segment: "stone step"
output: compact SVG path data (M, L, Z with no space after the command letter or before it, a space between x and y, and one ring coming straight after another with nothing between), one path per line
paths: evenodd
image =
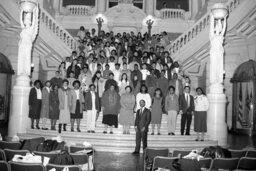
M61 135L66 142L70 142L78 144L82 144L85 141L90 142L97 151L120 152L130 152L134 150L135 144L135 135L124 135L112 134L114 135L98 134L77 133L75 134L70 132L66 132L61 134ZM198 142L194 141L195 136L171 136L161 135L156 137L149 135L148 138L148 146L152 148L162 148L177 149L183 149L190 150L195 149L200 150L208 146L213 145L217 145L217 141L211 141L206 139L204 142ZM54 137L58 135L57 133L52 131L32 130L28 129L26 134L19 134L19 138L23 139L42 136L48 138Z

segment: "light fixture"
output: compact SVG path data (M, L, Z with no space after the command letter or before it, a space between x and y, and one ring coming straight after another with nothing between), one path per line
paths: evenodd
M34 8L37 6L38 2L37 0L21 0L20 2L20 6L23 11L30 13L32 13Z
M212 13L214 18L217 19L221 19L225 18L228 14L228 12L227 8L224 4L220 3L215 3L217 4L214 4L211 10Z

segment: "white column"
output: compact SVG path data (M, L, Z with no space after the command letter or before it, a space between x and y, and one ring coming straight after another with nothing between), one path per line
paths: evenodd
M154 11L155 7L154 4L154 0L146 0L146 12L148 15L152 15L153 16L154 15Z
M97 13L104 13L106 10L106 0L97 0L96 3Z
M28 104L30 88L30 79L29 77L31 73L31 53L34 41L38 32L38 19L39 9L35 5L36 10L31 9L27 8L29 6L29 2L24 2L23 8L20 15L23 16L23 12L25 16L20 18L20 22L22 30L20 36L17 65L17 76L15 80L15 84L12 90L11 107L8 128L8 137L12 137L18 133L25 133L26 129L29 125L30 121L28 117L29 109L29 104ZM24 11L26 9L29 11Z

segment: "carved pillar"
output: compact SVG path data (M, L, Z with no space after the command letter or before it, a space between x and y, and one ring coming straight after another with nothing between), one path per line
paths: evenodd
M18 62L17 73L14 86L12 90L11 107L8 129L8 137L12 137L18 133L26 133L26 128L30 125L30 121L28 117L29 109L28 101L29 97L29 93L31 88L30 85L31 63L31 53L34 41L38 33L38 13L39 13L37 0L33 0L29 1L21 0L21 8L20 21L22 30L20 36L18 55Z
M96 3L97 13L104 13L106 10L107 3L106 0L96 0Z
M226 20L227 10L225 6L216 6L216 8L212 10L212 14L210 24L210 32L209 30L210 36L211 45L210 54L210 91L208 95L209 103L209 108L207 116L208 133L211 140L217 140L219 145L227 145L227 125L225 119L226 113L226 96L223 91L224 90L223 81L223 72L224 68L223 67L224 49L223 45L224 35L226 28ZM224 21L222 23L221 21L224 17ZM214 24L216 19L218 21ZM221 13L221 8L223 10Z
M150 15L154 16L155 5L154 1L155 2L154 0L146 0L146 12L149 16Z

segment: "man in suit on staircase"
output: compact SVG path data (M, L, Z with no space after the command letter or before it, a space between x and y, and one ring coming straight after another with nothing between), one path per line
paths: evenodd
M189 86L185 86L184 88L184 92L179 98L179 106L181 116L182 114L181 123L181 135L184 135L185 126L186 124L186 131L185 135L190 135L190 127L192 119L192 115L194 112L194 100L193 96L190 95L190 88Z
M137 110L135 122L136 138L136 144L135 151L131 154L135 155L139 155L140 151L141 141L143 142L143 148L144 150L147 146L147 139L148 127L151 121L151 114L150 110L145 107L145 102L144 100L140 100L139 105L140 103L140 109Z

